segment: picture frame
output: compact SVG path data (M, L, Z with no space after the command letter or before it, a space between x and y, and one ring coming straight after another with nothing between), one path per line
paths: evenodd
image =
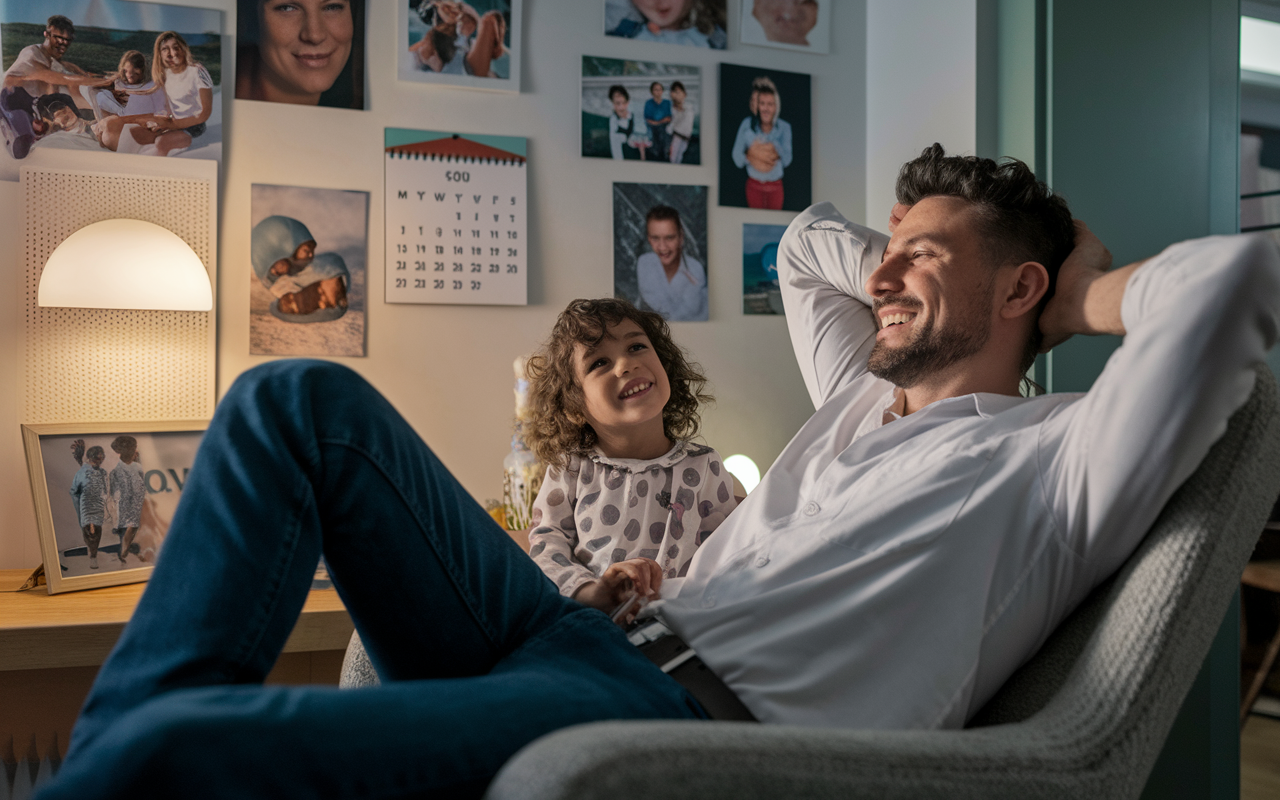
M701 68L697 66L583 55L581 76L581 156L588 157L695 165L700 165L703 137ZM626 121L618 115L620 111L629 112ZM650 119L662 123L655 127Z
M465 32L459 31L453 42L453 57L445 61L433 46L424 59L423 41L429 31L428 20L434 18L434 11L419 12L434 6L438 0L397 0L399 8L395 46L397 54L397 79L402 82L429 84L512 93L518 93L521 87L522 33L523 0L472 0L469 4L480 16L480 24L467 41ZM505 28L503 39L503 54L491 61L485 59L488 76L474 74L470 50L464 53L454 49L465 40L469 49L481 42L488 27L486 19L493 11L499 15Z
M208 422L204 420L27 424L21 426L42 557L49 594L148 581Z
M834 0L741 0L739 41L743 44L826 55L830 48L830 21Z

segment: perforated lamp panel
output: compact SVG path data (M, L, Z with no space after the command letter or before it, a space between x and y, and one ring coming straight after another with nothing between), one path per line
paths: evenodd
M114 218L132 218L159 224L181 237L201 259L212 280L215 276L216 218L215 180L86 173L24 167L21 178L25 205L25 421L31 423L130 420L201 419L212 415L215 397L216 312L152 311L38 307L37 292L42 271L52 251L69 235L91 223Z

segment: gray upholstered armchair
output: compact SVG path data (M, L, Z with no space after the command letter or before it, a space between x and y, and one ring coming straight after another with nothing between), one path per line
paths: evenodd
M533 742L510 760L486 795L494 800L602 800L630 796L642 785L646 796L664 798L1091 798L1137 798L1226 611L1245 564L1280 487L1280 420L1275 379L1261 367L1256 389L1194 475L1175 494L1142 544L1115 577L1097 589L963 731L845 731L725 722L604 722L564 729ZM344 686L377 681L355 636L344 669Z

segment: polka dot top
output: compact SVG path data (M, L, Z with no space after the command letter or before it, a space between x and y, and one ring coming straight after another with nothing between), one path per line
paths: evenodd
M736 506L731 478L714 448L678 441L668 453L656 459L612 459L597 451L589 457L573 456L565 469L549 467L533 509L530 554L564 596L572 596L582 585L596 579L611 564L633 558L648 558L658 562L667 578L684 577L695 550Z

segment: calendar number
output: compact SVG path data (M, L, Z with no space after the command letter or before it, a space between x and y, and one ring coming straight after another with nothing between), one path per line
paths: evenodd
M443 254L444 250L443 246L438 245L436 246L435 247L435 253L438 254Z
M464 247L460 246L454 246L453 250L453 254L460 255L464 253Z
M518 264L506 264L506 272L509 274L513 274L518 273Z
M482 265L479 263L471 262L470 267L471 265L471 272L482 272Z
M512 239L517 239L519 234L515 231L507 231L507 238Z
M518 249L509 247L507 250L507 257L518 257Z
M395 278L395 284L396 288L405 288L407 285L407 279L403 278Z
M397 260L395 270L402 270L406 269L407 262L401 260Z
M477 280L472 280L470 283L470 287L472 291L479 290L481 287L481 282Z
M499 265L491 263L489 266L489 273L499 273L500 269Z
M426 269L426 263L423 261L415 261L415 271L422 271Z
M433 289L444 289L444 279L433 279Z
M444 262L436 261L434 264L434 271L444 271Z
M415 278L414 283L414 288L426 288L426 283L425 279L419 278Z
M459 290L463 288L463 281L459 280L452 280L452 288L455 290Z
M452 271L463 271L463 264L460 262L453 262L453 267Z
M408 249L406 244L397 244L397 253L407 253Z

